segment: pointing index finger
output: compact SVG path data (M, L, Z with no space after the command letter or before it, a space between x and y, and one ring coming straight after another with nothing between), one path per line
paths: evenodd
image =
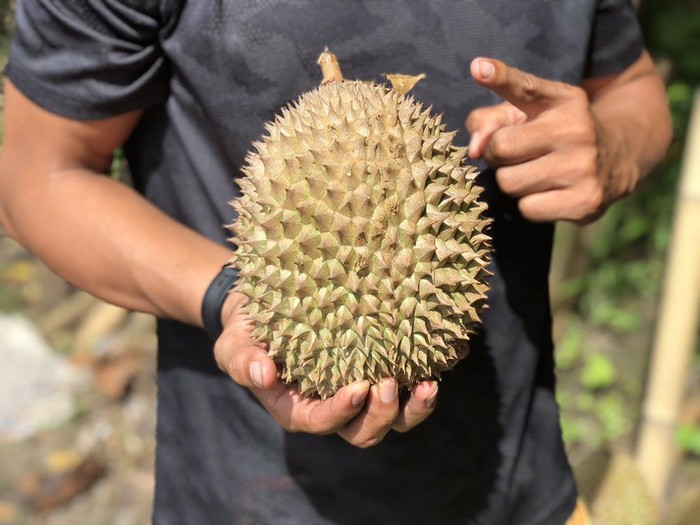
M563 85L558 82L544 79L509 66L499 60L484 58L475 58L471 64L471 74L476 82L492 91L524 112L530 117L533 117L555 104L563 94Z

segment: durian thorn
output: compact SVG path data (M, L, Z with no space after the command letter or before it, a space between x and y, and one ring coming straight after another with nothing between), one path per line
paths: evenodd
M318 58L317 62L321 69L323 77L321 84L323 85L330 82L339 82L344 80L343 76L337 57L326 47L323 53Z

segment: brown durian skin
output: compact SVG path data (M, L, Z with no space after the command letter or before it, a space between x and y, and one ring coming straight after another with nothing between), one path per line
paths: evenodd
M282 378L289 383L297 382L300 393L316 394L325 399L344 386L367 378L372 384L390 376L409 387L452 367L468 348L468 338L476 328L486 298L490 239L485 231L490 221L482 216L486 205L478 200L482 189L475 184L476 168L463 164L468 149L452 146L455 132L446 132L440 118L409 98L381 85L358 81L331 82L303 95L280 113L248 156L239 184L243 195L232 203L239 216L230 227L238 248L231 262L241 275L234 290L248 296L247 314L255 322L254 339L268 344L270 357L282 365Z

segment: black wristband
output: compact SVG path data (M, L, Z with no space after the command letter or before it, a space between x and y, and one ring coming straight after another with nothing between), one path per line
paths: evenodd
M235 284L238 278L238 271L230 267L224 267L213 280L207 289L203 299L201 312L204 328L214 340L218 339L223 330L223 326L221 316L223 304L230 290Z

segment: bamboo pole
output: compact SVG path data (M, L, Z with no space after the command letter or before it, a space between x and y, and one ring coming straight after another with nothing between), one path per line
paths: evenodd
M678 199L659 321L655 337L646 398L644 406L637 453L637 462L653 496L660 505L664 496L668 478L678 454L674 438L685 394L689 367L693 353L700 311L700 91L695 95L688 137L685 149Z

